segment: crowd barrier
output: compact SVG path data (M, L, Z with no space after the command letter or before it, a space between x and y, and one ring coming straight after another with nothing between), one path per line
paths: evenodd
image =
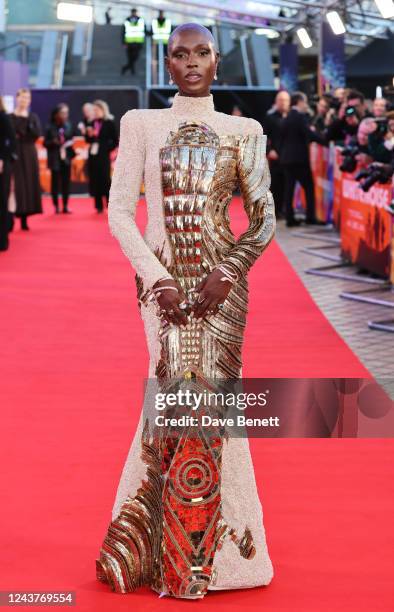
M389 207L394 198L394 182L386 184L375 183L368 192L364 192L355 178L360 166L352 173L347 173L340 170L342 159L339 148L332 144L327 148L316 143L312 143L310 154L311 163L315 184L316 216L318 220L333 224L338 231L340 238L341 254L345 261L352 263L394 283L394 210ZM296 210L305 210L305 201L303 190L298 186L295 196L294 205Z
M356 169L354 173L341 172L340 167L342 159L339 148L333 145L326 147L312 142L310 156L315 185L316 215L318 220L334 224L339 233L343 259L393 282L394 284L394 214L389 207L394 197L394 181L390 184L374 184L368 192L363 192L354 177L360 168ZM71 193L86 193L88 180L87 171L88 145L82 137L77 137L73 140L76 156L72 161L71 182ZM50 172L47 166L47 152L43 145L43 138L37 140L41 185L44 192L50 193ZM305 201L303 191L298 185L295 195L294 204L296 210L305 210ZM117 151L113 150L111 157L113 167Z

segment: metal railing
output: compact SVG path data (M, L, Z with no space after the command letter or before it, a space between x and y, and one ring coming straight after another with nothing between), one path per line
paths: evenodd
M0 49L0 54L2 54L10 49L19 47L21 51L21 57L20 59L21 63L26 64L28 63L28 60L29 46L27 42L23 40L19 40Z

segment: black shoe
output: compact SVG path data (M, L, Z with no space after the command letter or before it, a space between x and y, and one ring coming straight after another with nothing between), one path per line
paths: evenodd
M55 214L59 214L59 207L57 206L55 206Z
M286 220L286 225L287 227L291 227L300 226L301 225L301 221L294 219L293 220L287 221Z
M305 222L305 224L310 225L327 225L327 223L316 219L311 219L313 220L306 219Z
M70 214L73 212L71 211L67 208L64 208L62 212L64 213L62 214Z

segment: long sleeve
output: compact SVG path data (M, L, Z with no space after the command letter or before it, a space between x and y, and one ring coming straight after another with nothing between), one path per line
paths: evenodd
M268 162L266 156L266 137L261 126L257 121L250 119L250 124L253 130L253 134L247 134L241 138L238 163L238 172L240 189L242 194L244 205L249 221L248 229L240 235L236 243L231 248L221 263L229 264L240 276L244 276L249 270L253 264L268 246L275 234L276 222L274 201L270 190L270 174Z
M129 111L121 117L119 146L112 179L108 208L108 221L111 234L119 241L122 250L132 265L138 275L142 278L145 288L149 289L161 278L172 278L169 273L146 243L135 221L136 208L140 195L140 189L143 178L145 161L145 139L143 126L139 117L137 108Z
M16 141L15 132L11 121L8 115L4 112L0 112L0 131L2 135L0 142L0 159L5 160L15 159L16 153Z
M30 113L27 127L27 131L26 135L30 141L34 142L40 137L42 133L42 129L40 120L38 116L34 113Z
M46 127L43 144L46 149L54 148L59 147L59 143L57 142L58 138L55 129L51 124Z

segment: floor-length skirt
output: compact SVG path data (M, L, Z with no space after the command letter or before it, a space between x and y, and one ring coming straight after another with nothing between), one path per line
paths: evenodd
M185 430L178 446L168 438L161 447L147 426L146 416L152 408L154 390L162 388L158 381L190 371L212 376L220 360L219 340L210 334L204 323L194 321L188 330L167 326L159 319L152 303L144 303L139 293L140 305L150 357L149 374L148 384L138 426L120 480L112 513L112 519L96 562L96 575L100 581L108 583L115 592L127 593L144 584L149 585L156 592L183 598L201 598L211 589L247 588L269 584L273 575L273 567L268 552L263 521L263 512L257 489L248 438L234 437L222 441L218 435L202 441L197 437L189 439ZM227 312L235 304L246 288L230 291ZM167 368L164 378L162 369L166 360L183 364L176 374ZM241 349L230 342L226 347L234 355ZM195 358L195 346L203 347Z

